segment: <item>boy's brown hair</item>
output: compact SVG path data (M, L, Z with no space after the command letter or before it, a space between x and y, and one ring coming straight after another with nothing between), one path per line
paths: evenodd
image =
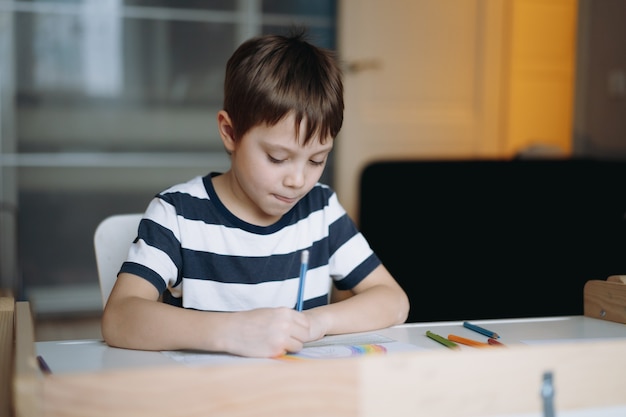
M227 62L224 89L224 109L230 116L233 126L234 140L239 140L249 129L261 124L274 125L291 112L296 116L296 138L303 120L306 124L306 133L302 143L305 144L317 133L323 142L328 138L335 138L342 126L344 109L342 73L332 51L312 45L306 39L304 30L299 29L286 36L278 35L268 35L255 37L241 44Z

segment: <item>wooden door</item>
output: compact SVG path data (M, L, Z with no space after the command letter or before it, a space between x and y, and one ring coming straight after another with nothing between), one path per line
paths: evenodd
M558 145L568 151L572 142L573 82L575 46L576 0L436 0L387 0L343 0L339 2L338 50L345 69L345 116L343 128L335 143L334 186L343 205L354 220L358 222L359 177L364 167L373 160L456 158L508 158L534 143ZM419 184L406 184L406 191L419 193ZM423 181L436 181L435 177Z
M500 112L498 100L500 94L502 0L417 0L411 1L341 0L339 14L339 54L345 66L345 123L335 145L335 188L346 210L357 222L358 181L364 165L374 160L408 158L476 157L482 155L500 155L502 148L498 135ZM407 184L407 192L417 191L417 185Z

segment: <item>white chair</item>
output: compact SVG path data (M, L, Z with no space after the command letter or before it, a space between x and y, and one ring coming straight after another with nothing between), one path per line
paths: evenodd
M126 259L130 245L137 236L138 227L142 217L142 213L132 213L128 214L121 214L109 216L100 222L95 231L94 236L94 246L103 306L105 306L116 279L120 268L122 264Z

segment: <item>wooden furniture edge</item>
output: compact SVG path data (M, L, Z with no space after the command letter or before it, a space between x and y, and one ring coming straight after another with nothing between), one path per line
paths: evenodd
M42 381L43 376L37 364L36 357L34 334L34 328L30 303L26 301L19 301L15 303L15 328L14 355L13 384L12 383L13 395L13 402L15 417L28 417L41 416L43 396L42 394L43 390Z
M626 276L622 275L614 275L608 277L606 281L598 280L591 280L585 283L583 292L584 316L626 324Z
M626 363L623 359L626 348L626 340L612 339L608 340L544 345L519 345L459 352L449 351L427 352L404 355L400 354L365 363L360 377L361 389L360 417L427 415L431 417L467 417L496 415L541 414L543 410L541 391L544 372L552 373L555 393L553 403L557 415L561 412L605 407L626 406L622 383L626 374Z
M9 296L2 296L0 299L0 416L4 416L9 417L12 413L12 402L11 381L13 358L14 313L15 309L15 301L13 297Z
M265 363L207 366L185 366L177 365L127 370L116 370L93 373L55 374L44 377L44 416L82 417L120 415L139 417L171 416L183 414L188 417L204 417L214 415L222 417L304 416L347 417L357 417L358 362L338 360L321 362L313 361Z
M543 374L550 371L553 375L555 392L554 407L559 411L626 405L622 384L626 369L623 353L626 349L626 339L607 340L547 345L518 345L468 351L420 351L347 359L314 360L271 364L208 366L170 366L85 373L49 375L44 378L44 416L102 417L107 415L160 416L178 415L182 406L187 417L214 415L226 417L300 416L361 417L424 415L439 417L454 415L458 417L522 413L539 413L542 409L540 392Z

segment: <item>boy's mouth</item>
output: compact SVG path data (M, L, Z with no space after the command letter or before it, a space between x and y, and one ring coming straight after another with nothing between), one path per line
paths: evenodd
M276 194L274 194L274 197L280 201L289 204L293 204L299 199L297 198L291 198L283 196Z

